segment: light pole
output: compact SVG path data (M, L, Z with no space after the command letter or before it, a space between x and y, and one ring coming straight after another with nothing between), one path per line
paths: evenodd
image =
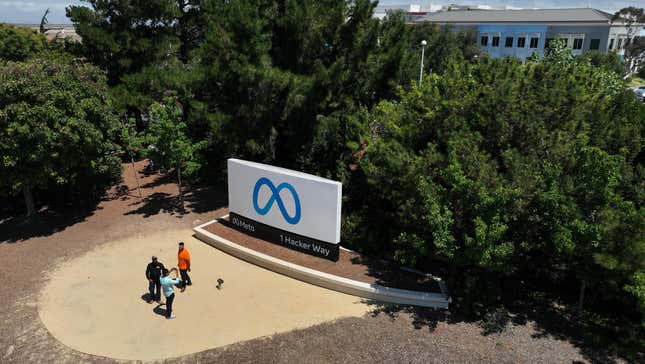
M421 42L422 50L421 58L420 69L419 84L421 84L423 79L423 72L424 54L425 46L427 45L427 41L426 40L422 40Z

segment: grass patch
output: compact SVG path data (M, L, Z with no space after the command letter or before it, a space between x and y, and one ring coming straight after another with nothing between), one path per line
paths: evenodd
M645 85L645 79L641 78L637 76L634 76L628 80L628 86L631 87L635 87L643 85Z

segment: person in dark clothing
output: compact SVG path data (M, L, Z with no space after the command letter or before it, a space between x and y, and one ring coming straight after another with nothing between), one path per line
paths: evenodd
M152 303L152 301L160 302L161 294L161 286L160 279L162 272L165 268L163 264L158 261L156 256L152 256L152 261L147 265L146 272L146 277L149 282L149 296L148 303Z

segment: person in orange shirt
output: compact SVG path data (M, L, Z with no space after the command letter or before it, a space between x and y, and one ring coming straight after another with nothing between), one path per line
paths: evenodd
M178 266L182 281L181 291L183 292L188 284L188 286L193 285L188 274L191 270L190 254L188 250L184 248L184 242L179 242L178 259Z

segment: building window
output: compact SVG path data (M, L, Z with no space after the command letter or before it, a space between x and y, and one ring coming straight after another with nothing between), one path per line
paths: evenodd
M515 38L511 37L506 37L505 40L505 47L507 47L508 48L513 46L513 39Z
M497 47L499 46L500 38L499 36L494 36L492 39L492 45L493 47Z
M589 50L599 50L600 46L600 39L591 39L590 46Z
M525 46L525 37L518 37L517 40L517 47L520 48L524 48Z
M619 38L617 44L617 48L615 49L619 50L623 48L622 47L623 39L621 38Z
M483 46L487 46L488 44L488 36L481 36L481 45Z
M610 39L609 48L609 50L611 50L615 47L614 46L615 39Z
M568 38L559 38L562 42L563 40L563 44L564 48L568 47Z
M538 37L532 37L530 40L530 48L536 48L538 47L539 39Z
M552 42L554 38L546 38L545 44L545 48L549 48L550 47Z
M574 50L578 50L582 49L583 45L583 39L581 38L575 38L573 42L573 48Z

